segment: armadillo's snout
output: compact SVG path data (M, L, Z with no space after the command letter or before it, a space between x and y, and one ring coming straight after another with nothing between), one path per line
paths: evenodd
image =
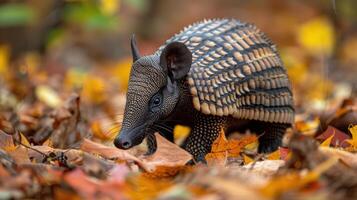
M128 137L122 137L123 134L122 134L120 135L118 136L120 137L116 137L114 141L114 144L117 148L122 149L128 149L132 147L132 143L129 139Z
M127 130L129 129L124 130L122 129L119 134L115 139L114 141L114 145L118 148L123 149L128 149L141 143L145 137L145 134L144 129L145 125L141 125L141 126L136 127L133 129Z

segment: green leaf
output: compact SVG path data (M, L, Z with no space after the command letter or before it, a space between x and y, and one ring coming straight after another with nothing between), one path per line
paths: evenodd
M24 4L6 4L1 6L0 7L0 27L9 26L27 25L33 22L35 18L35 14L33 10L28 6Z
M105 30L109 29L116 28L118 24L118 19L116 15L112 16L104 14L106 13L101 12L99 8L93 4L82 4L80 5L76 5L68 6L66 9L65 20L66 18L67 22L74 23L83 26L84 28L93 29Z
M148 5L148 1L144 0L125 0L126 3L131 6L138 10L143 12L143 10L144 12L146 8L147 10Z

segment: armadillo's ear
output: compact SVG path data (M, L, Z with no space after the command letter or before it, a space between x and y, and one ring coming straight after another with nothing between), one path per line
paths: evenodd
M190 51L183 43L177 42L173 42L169 44L168 44L163 50L160 56L160 65L164 70L172 81L183 78L189 71L192 63L192 55Z
M135 35L133 34L131 38L131 49L132 53L133 61L134 62L140 58L140 54L136 43Z

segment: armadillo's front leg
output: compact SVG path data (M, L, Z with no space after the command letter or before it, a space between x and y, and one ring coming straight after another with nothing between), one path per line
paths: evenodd
M162 123L158 125L156 125L152 128L149 131L146 138L148 150L146 153L146 155L150 155L154 153L156 151L157 147L156 139L154 134L155 132L159 132L162 136L171 142L174 142L174 138L173 131L174 125L172 124L166 123Z
M221 129L225 126L226 122L226 118L224 117L213 116L209 115L205 115L201 113L196 113L194 117L194 124L192 130L190 134L185 142L184 147L188 152L192 154L196 162L205 162L205 155L211 151L212 144L219 134Z

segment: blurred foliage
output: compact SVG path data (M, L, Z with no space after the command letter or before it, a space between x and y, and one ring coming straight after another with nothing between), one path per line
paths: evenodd
M215 0L181 0L63 0L49 1L37 0L9 1L0 3L0 189L0 197L17 198L55 197L62 199L89 198L100 199L100 194L110 197L126 195L135 199L153 198L166 199L187 199L191 198L212 199L238 199L267 199L271 198L288 199L292 197L318 199L342 198L354 194L344 189L356 185L356 170L350 173L353 167L357 167L356 151L357 145L357 104L355 99L357 82L357 27L356 0L337 1L283 0ZM130 70L132 63L129 40L131 34L136 32L141 55L151 54L167 39L187 25L205 18L224 18L235 18L254 23L276 43L293 85L297 116L294 128L284 139L292 142L291 148L282 148L268 155L256 154L257 140L249 135L245 138L237 134L228 139L222 134L217 140L209 160L225 167L182 166L187 162L186 155L179 159L178 152L183 150L170 143L159 141L160 151L148 159L141 157L146 148L145 143L130 151L122 151L112 146L122 121ZM174 130L176 144L183 142L190 131L188 127L176 126ZM153 162L160 166L158 172L152 174L145 172ZM315 139L294 138L293 132ZM172 169L171 160L179 160L180 164ZM84 141L87 146L78 151L79 143ZM100 143L91 142L82 138L90 138ZM336 155L341 157L342 162L337 162ZM18 140L29 147L18 145ZM170 177L179 172L178 178ZM8 154L16 160L7 159ZM15 163L17 167L5 165Z
M16 26L21 25L28 25L33 22L34 22L35 18L35 14L31 7L25 4L15 4L11 3L9 4L1 5L0 8L0 27Z
M100 1L102 2L99 6L93 3L85 3L77 5L68 5L65 9L65 20L70 23L74 23L78 26L82 26L88 29L101 29L106 30L115 29L119 27L118 20L116 16L114 15L116 11L118 6L116 1L109 0L107 1Z
M298 34L298 40L304 49L308 50L312 54L330 54L333 50L335 42L335 34L333 26L326 18L314 18L304 23L299 27Z

